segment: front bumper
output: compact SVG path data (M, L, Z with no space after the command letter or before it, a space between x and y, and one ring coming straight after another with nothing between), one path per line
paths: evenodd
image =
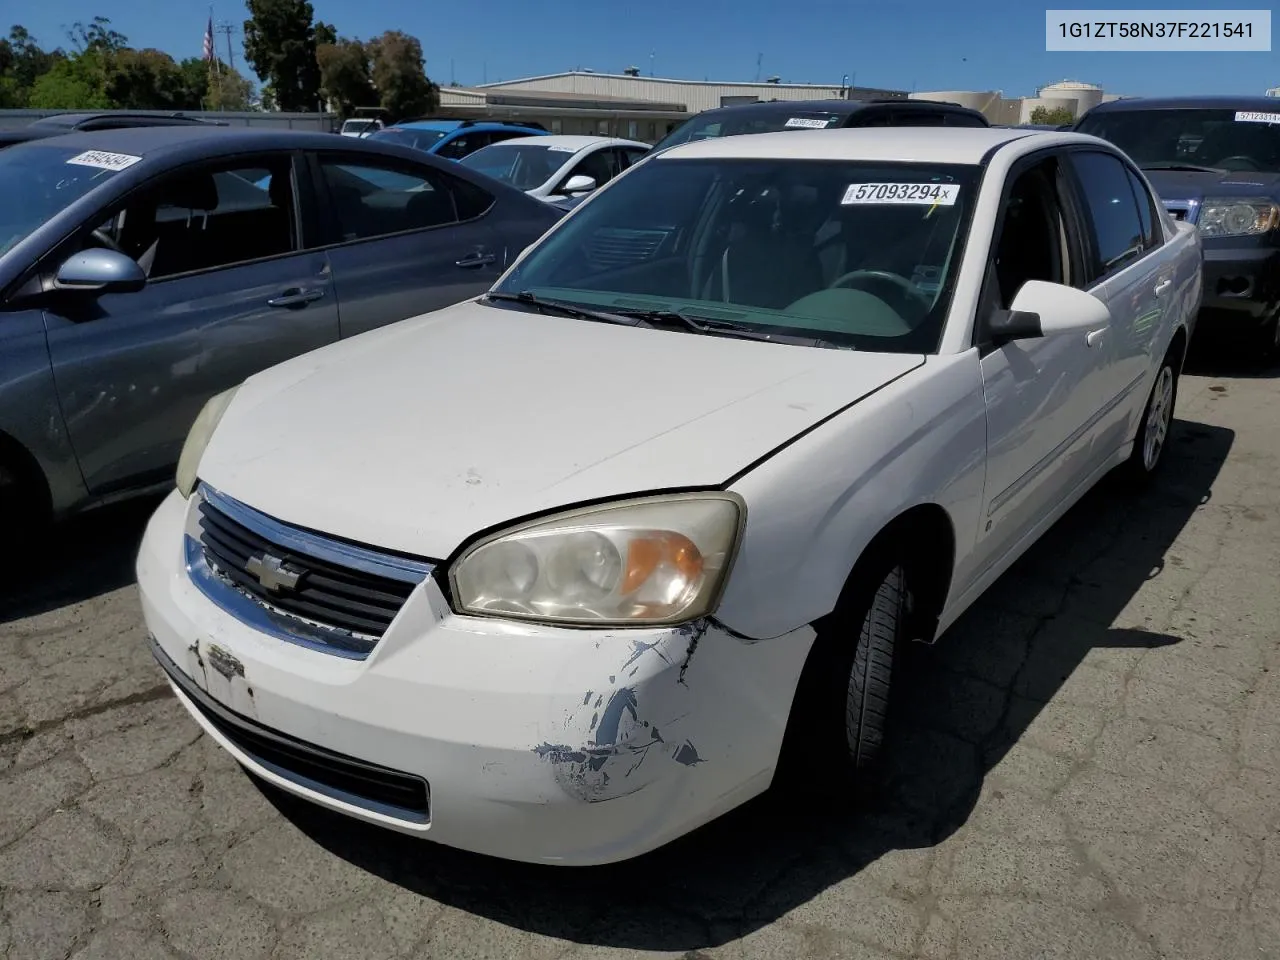
M454 615L431 578L416 588L372 653L363 660L346 659L278 639L251 628L197 590L187 572L183 546L189 503L175 492L156 510L143 539L136 568L145 622L179 699L206 732L258 776L296 795L350 816L466 850L515 860L582 865L624 860L660 846L765 790L772 778L797 679L814 637L809 627L766 642L743 643L708 621L670 630L573 630Z
M1244 327L1258 327L1269 321L1280 308L1280 250L1269 248L1233 248L1217 249L1206 247L1204 254L1203 295L1201 314L1209 327L1233 326Z

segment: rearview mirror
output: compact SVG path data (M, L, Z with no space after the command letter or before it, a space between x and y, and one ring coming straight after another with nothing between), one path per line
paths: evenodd
M597 182L593 177L582 175L575 175L568 180L564 187L563 192L569 194L585 193L593 191L598 187Z
M1025 283L1015 296L1008 310L997 311L989 320L988 327L992 340L998 344L1021 339L1033 339L1077 332L1085 333L1104 328L1111 322L1111 314L1106 304L1091 294L1073 287L1044 281L1033 280Z
M55 278L54 287L59 290L72 290L101 293L116 292L135 292L145 287L147 280L146 274L137 262L121 252L107 249L90 249L72 255L60 267Z

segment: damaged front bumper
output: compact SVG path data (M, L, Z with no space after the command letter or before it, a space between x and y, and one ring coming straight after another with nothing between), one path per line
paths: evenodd
M416 588L374 650L362 661L333 656L267 635L230 616L196 588L186 570L183 541L189 504L175 493L162 504L148 525L136 565L144 615L157 655L180 700L205 731L255 774L289 792L353 817L470 851L523 861L584 865L624 860L663 845L766 789L773 775L795 685L814 635L808 628L762 643L743 642L708 621L671 629L575 630L453 615L432 578Z

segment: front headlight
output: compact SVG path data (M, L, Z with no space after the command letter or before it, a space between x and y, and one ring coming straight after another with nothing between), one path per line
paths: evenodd
M571 511L508 530L471 546L453 566L449 575L455 604L460 612L572 625L658 625L691 621L711 611L719 599L736 550L745 515L745 504L732 493L695 493L640 499Z
M1268 198L1206 198L1202 203L1198 224L1199 231L1205 237L1245 236L1265 234L1280 224L1280 207Z
M189 498L197 482L197 473L200 460L214 431L237 391L238 386L214 396L208 400L198 416L188 434L179 458L176 474L176 486L184 498Z

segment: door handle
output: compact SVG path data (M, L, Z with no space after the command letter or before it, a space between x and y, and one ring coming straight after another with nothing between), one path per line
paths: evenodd
M1105 327L1089 332L1086 337L1086 342L1088 347L1093 347L1099 343L1105 336L1108 328Z
M475 268L491 264L496 261L496 255L480 251L458 260L454 262L461 268Z
M1155 296L1159 296L1166 292L1172 285L1172 279L1164 279L1155 286L1154 291Z
M324 296L324 291L318 289L304 290L296 288L286 291L281 295L267 300L267 305L274 307L289 307L302 306L320 299Z

